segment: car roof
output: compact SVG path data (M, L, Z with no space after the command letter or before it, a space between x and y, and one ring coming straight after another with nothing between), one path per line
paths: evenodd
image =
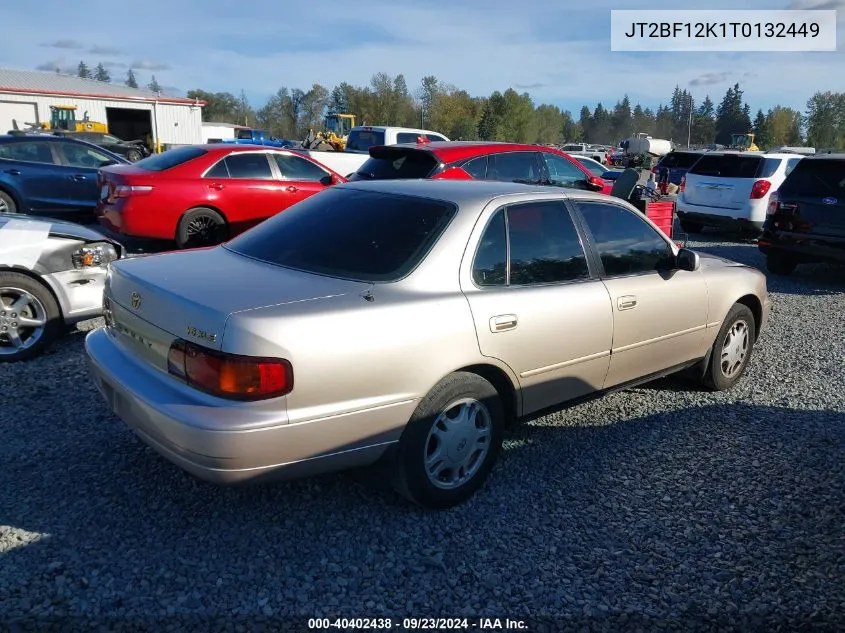
M794 153L774 152L736 151L709 151L702 154L709 156L726 156L730 155L745 156L757 156L765 158L787 158L806 157L802 155Z
M443 162L447 163L481 156L496 152L507 151L542 151L555 153L562 151L555 148L540 145L503 142L479 141L436 141L427 143L409 143L397 144L389 147L414 149L432 153Z
M499 181L472 180L390 179L380 180L354 181L337 185L334 188L352 189L396 195L404 195L428 198L454 203L459 206L470 204L485 204L491 200L503 196L536 194L547 198L556 196L562 199L574 197L586 199L606 200L607 196L588 191Z

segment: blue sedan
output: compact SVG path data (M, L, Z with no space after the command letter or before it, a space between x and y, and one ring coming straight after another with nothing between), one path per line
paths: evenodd
M22 135L0 135L0 213L18 213L54 217L79 217L85 219L93 219L93 212L99 197L97 178L99 168L116 164L129 164L126 159L87 142L46 134L26 134Z

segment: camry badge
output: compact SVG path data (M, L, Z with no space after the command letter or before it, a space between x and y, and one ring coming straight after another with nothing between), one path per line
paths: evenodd
M137 292L132 292L130 296L131 305L132 309L137 310L141 307L141 295Z
M822 202L827 205L832 205L837 204L838 200L837 198L833 197L826 197L824 198L823 198Z

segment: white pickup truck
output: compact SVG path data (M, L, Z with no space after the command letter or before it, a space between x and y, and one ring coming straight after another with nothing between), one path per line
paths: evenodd
M600 163L604 164L607 162L605 149L595 149L586 144L568 144L561 146L561 151L576 157L581 156L593 159Z
M307 154L312 158L341 175L346 177L355 172L369 159L369 148L373 146L392 145L403 143L416 143L421 136L425 137L430 142L450 140L443 135L433 131L411 128L380 126L359 126L352 129L348 137L346 151L342 152L297 149L297 151Z

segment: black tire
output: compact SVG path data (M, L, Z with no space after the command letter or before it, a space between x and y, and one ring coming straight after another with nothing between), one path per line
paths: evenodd
M768 271L775 275L782 276L788 276L792 274L797 266L797 262L792 258L781 253L769 253L766 258L766 266Z
M425 508L434 509L451 507L467 500L484 484L498 459L503 441L504 413L502 402L495 388L486 380L475 374L464 372L457 372L447 377L434 387L419 404L402 435L392 466L393 487L409 500ZM487 440L482 442L470 435L459 434L453 449L462 458L476 454L476 458L468 461L469 472L465 481L456 483L450 488L447 483L435 484L426 469L426 454L439 445L438 441L430 436L435 427L443 428L440 423L441 415L457 411L459 407L475 408L479 420L487 429ZM474 438L480 451L471 452ZM441 472L461 472L446 466ZM460 427L467 430L475 427L467 426Z
M686 233L701 233L703 229L703 225L700 223L694 221L681 219L679 222L681 230Z
M126 159L131 162L136 162L142 159L143 157L142 153L138 150L133 150L128 151L126 155Z
M59 307L53 295L45 285L29 276L18 273L2 271L0 275L0 362L11 362L28 360L41 354L64 329L64 324ZM6 304L12 296L9 291L25 291L38 303L26 305L20 314L9 310ZM35 328L20 328L17 320L20 316L45 319L43 328L38 334ZM20 339L26 342L33 336L38 336L37 340L14 352L10 332L14 327Z
M3 191L0 191L0 213L17 213L17 205L14 199L8 194Z
M731 389L743 376L751 359L756 335L756 327L753 314L749 308L742 304L734 304L728 313L718 334L711 350L711 358L702 380L703 384L712 390L723 391ZM729 336L735 333L740 337L734 339L745 351L738 365L735 352L738 348L731 350L726 350ZM723 352L728 353L727 359L723 359Z
M176 233L176 242L179 249L196 248L216 245L228 240L228 228L224 217L215 210L203 207L198 207L190 210L184 214L178 225Z

